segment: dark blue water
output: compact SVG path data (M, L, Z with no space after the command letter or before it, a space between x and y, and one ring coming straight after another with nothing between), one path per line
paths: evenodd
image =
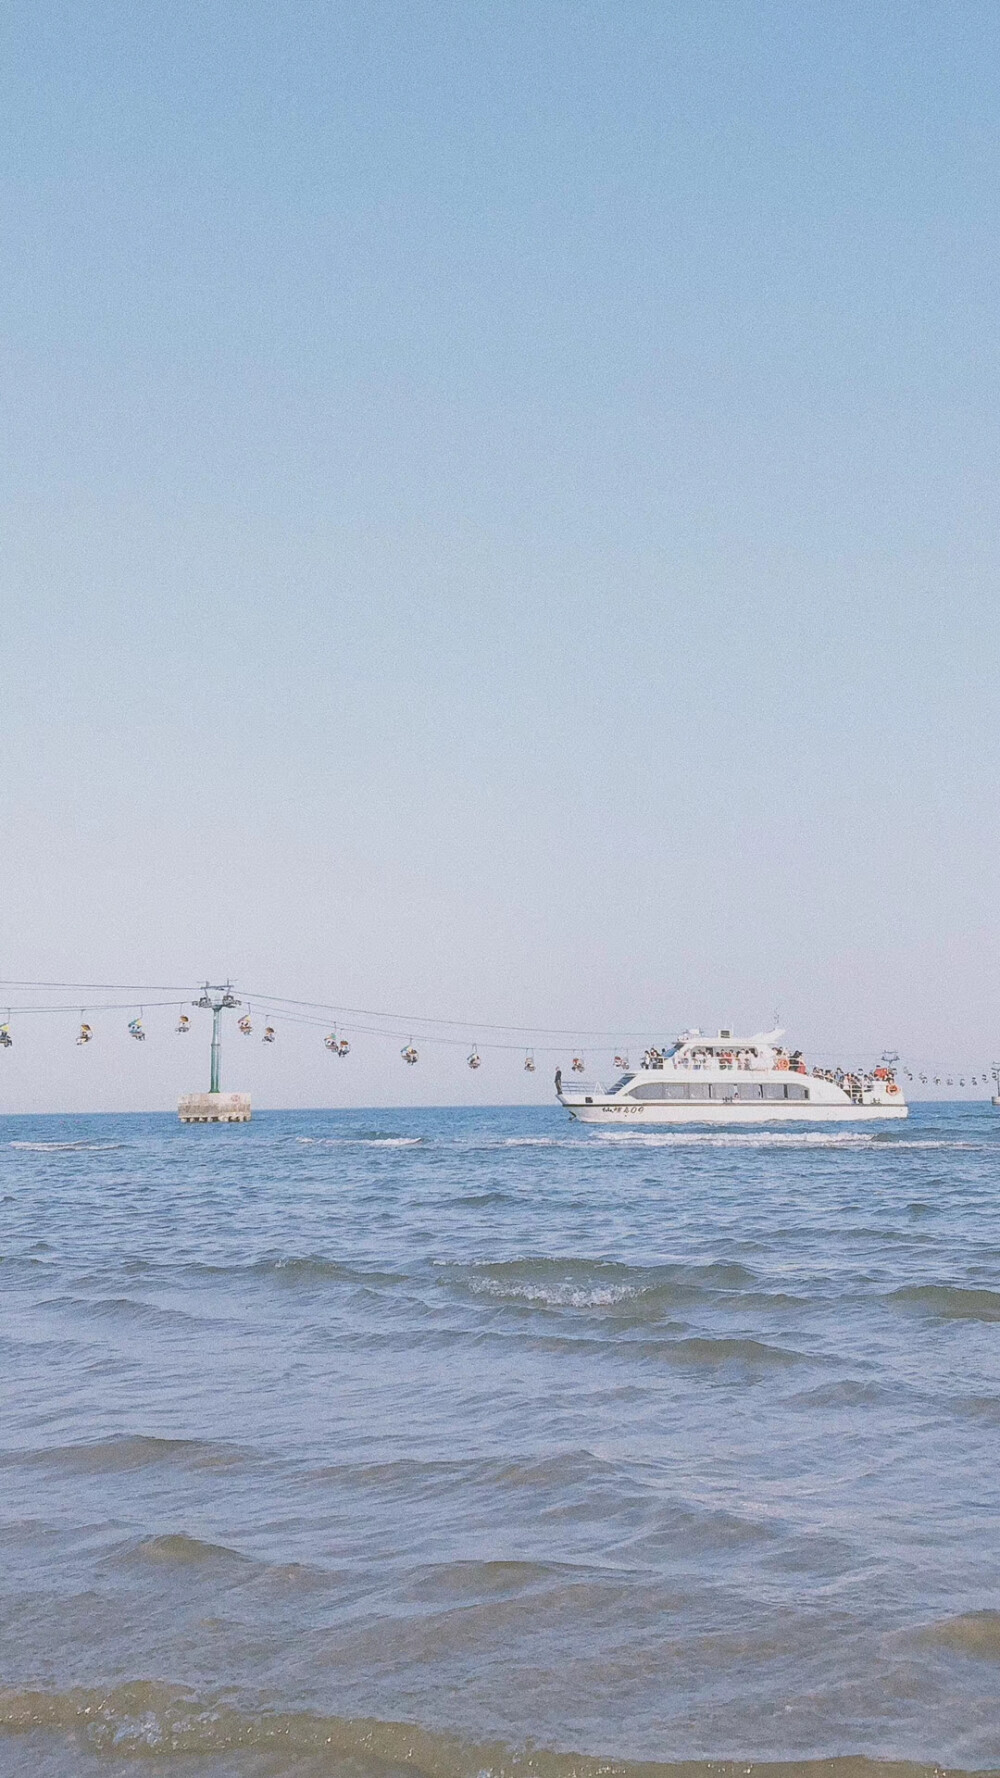
M568 1124L558 1109L265 1114L248 1126L184 1128L164 1117L0 1119L2 1298L0 1773L49 1777L133 1767L139 1755L212 1778L417 1770L453 1778L520 1768L556 1778L593 1769L568 1751L620 1761L812 1761L848 1754L978 1769L1000 1766L1000 1113L977 1106L917 1107L905 1126L808 1132L605 1133Z

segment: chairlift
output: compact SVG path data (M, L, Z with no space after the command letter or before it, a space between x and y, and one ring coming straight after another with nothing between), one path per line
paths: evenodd
M536 1068L533 1052L530 1051L526 1053L524 1064L524 1071L529 1072L535 1072Z
M479 1056L478 1049L474 1046L472 1051L467 1059L468 1066L474 1070L478 1069L481 1065L481 1057Z
M951 1087L954 1083L954 1082L952 1077L947 1077L946 1084Z
M613 1061L614 1067L620 1070L627 1071L629 1068L629 1059L627 1053L615 1054Z
M175 1028L176 1034L189 1034L191 1027L191 1022L187 1014L181 1013Z
M237 1026L240 1032L244 1035L248 1036L252 1034L252 1023L250 1014L249 1010L237 1020Z
M401 1056L405 1063L412 1065L416 1064L419 1058L418 1052L411 1040L401 1051Z
M337 1045L337 1053L340 1058L345 1058L350 1052L351 1046L349 1041L345 1037L341 1037Z
M584 1059L580 1056L574 1056L571 1063L572 1071L579 1074L583 1073L585 1069L585 1064Z
M964 1077L961 1077L959 1081L959 1085L964 1088L966 1083Z
M142 1024L141 1009L139 1015L128 1022L128 1032L136 1041L145 1041L146 1034Z
M9 1011L7 1020L0 1025L0 1047L7 1048L12 1047L13 1039L9 1027L9 1022L10 1014Z
M85 1021L81 1020L79 1032L76 1042L79 1047L90 1042L93 1037L92 1027Z
M338 1039L335 1031L331 1031L324 1039L324 1046L332 1053L337 1053L338 1047Z
M269 1022L265 1027L262 1040L264 1043L273 1044L276 1039L276 1032L274 1027Z

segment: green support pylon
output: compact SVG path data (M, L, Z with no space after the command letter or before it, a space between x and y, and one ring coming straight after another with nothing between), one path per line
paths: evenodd
M211 1047L210 1092L214 1094L220 1092L221 1045L220 1040L222 1006L213 1007L213 1029Z
M213 1024L210 1057L210 1094L221 1093L221 1020L223 1011L241 1005L232 992L232 983L228 982L224 985L205 983L201 997L193 1003L198 1007L213 1011Z

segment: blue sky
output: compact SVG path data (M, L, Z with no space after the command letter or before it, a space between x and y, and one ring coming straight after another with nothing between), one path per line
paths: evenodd
M296 997L490 1023L660 1030L782 1016L808 1050L991 1061L996 1029L998 11L989 5L597 4L34 4L8 7L4 29L3 852L2 975L14 979L183 982L210 971ZM546 1096L509 1056L470 1076L458 1050L406 1071L389 1047L362 1042L334 1079L314 1034L288 1032L259 1091L273 1104ZM116 1027L82 1059L56 1018L2 1057L9 1108L170 1104L184 1067L166 1040L128 1051Z

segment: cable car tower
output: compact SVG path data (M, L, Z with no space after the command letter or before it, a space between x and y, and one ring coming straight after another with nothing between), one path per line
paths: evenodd
M204 983L201 995L192 1005L212 1012L213 1018L210 1058L210 1085L208 1093L191 1093L182 1096L178 1104L178 1115L183 1123L247 1122L251 1116L251 1102L249 1094L221 1092L221 1026L223 1013L242 1004L233 992L233 985L229 980L224 984Z

